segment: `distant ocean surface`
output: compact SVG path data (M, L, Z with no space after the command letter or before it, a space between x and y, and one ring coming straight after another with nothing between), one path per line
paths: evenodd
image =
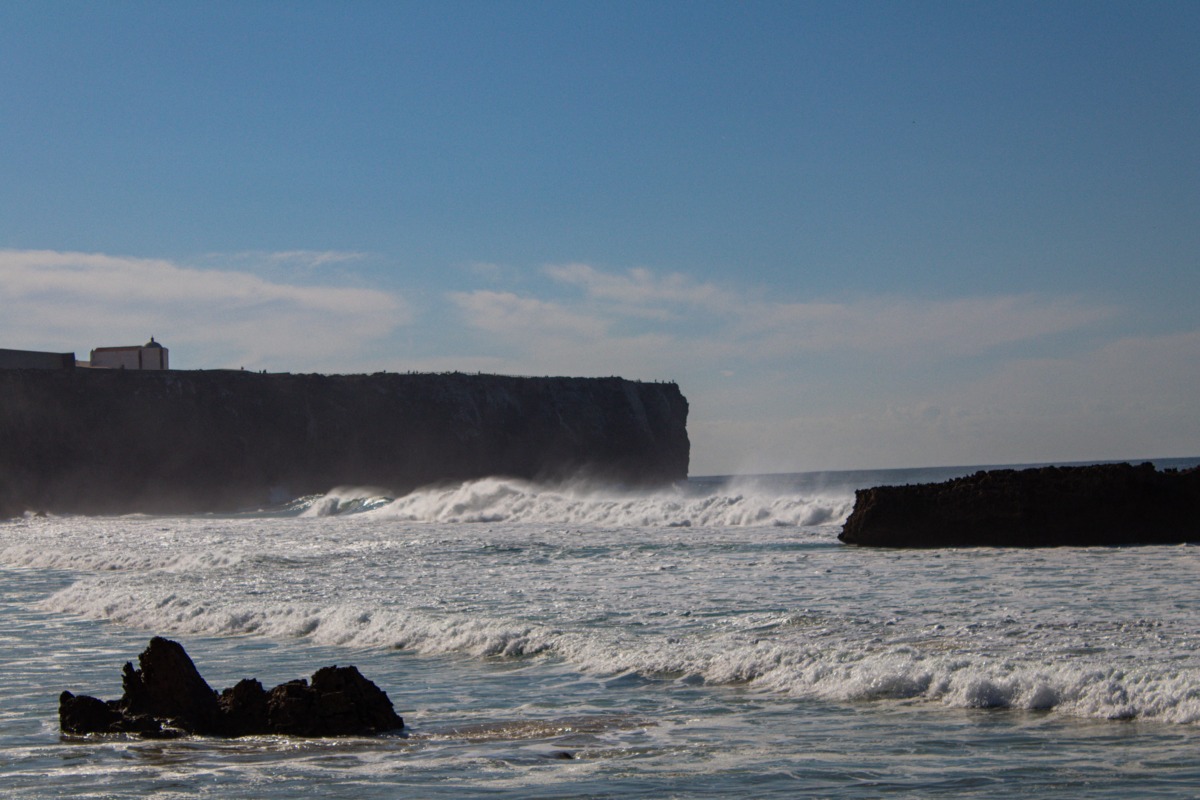
M5 798L81 797L370 798L487 796L521 798L1065 796L1127 798L1200 797L1200 546L1031 550L989 549L898 551L846 547L835 540L859 487L940 480L974 472L967 468L694 479L675 489L646 493L580 487L551 489L507 480L488 480L391 499L348 487L264 511L230 516L31 517L0 523L0 791ZM353 664L388 693L408 726L404 736L323 740L276 738L152 740L60 737L56 697L65 689L112 699L121 695L121 666L142 651L152 634L180 640L215 690L252 676L270 686L332 664ZM1194 466L1200 459L1173 459L1159 466Z

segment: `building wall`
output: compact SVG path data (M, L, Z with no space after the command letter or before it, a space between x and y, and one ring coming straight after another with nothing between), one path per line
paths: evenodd
M91 363L92 367L119 369L140 369L139 356L140 348L132 348L99 348L92 351L91 356Z
M150 348L148 347L141 348L142 369L168 369L168 353L167 348L163 347Z
M91 366L100 368L144 370L163 370L168 369L169 358L167 348L161 347L132 347L118 347L98 348L91 351Z
M36 351L29 351L6 349L0 348L0 369L73 369L75 365L75 353L55 353Z

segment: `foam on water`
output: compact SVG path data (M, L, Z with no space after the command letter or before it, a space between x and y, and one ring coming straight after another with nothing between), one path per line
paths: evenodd
M985 653L967 632L902 644L879 628L827 619L815 638L796 632L765 637L760 620L748 619L737 625L667 626L661 633L634 635L624 628L599 625L569 630L471 614L440 616L408 609L381 611L362 606L224 602L214 596L201 599L171 591L158 596L89 579L54 594L43 607L177 635L232 636L254 634L280 639L303 637L321 645L412 650L428 655L456 653L482 658L554 655L586 673L601 675L636 674L652 678L697 679L713 684L745 684L761 692L834 701L925 700L962 708L1055 709L1073 714L1109 719L1149 718L1186 724L1200 720L1200 669L1157 663L1119 667L1098 659L1047 660L1045 650L1019 651L998 658Z
M1181 723L1200 721L1200 620L1183 579L1200 571L1200 549L1187 547L1107 550L892 552L846 548L835 543L836 526L800 524L806 514L840 514L847 497L789 497L745 487L702 497L679 491L631 495L576 489L541 490L518 482L495 480L426 491L391 501L355 489L305 501L302 516L216 518L26 519L0 528L0 563L15 567L70 570L77 579L42 602L42 608L166 634L301 639L322 645L485 658L553 657L586 674L744 686L765 694L842 702L875 701L931 702L952 707L1045 709L1098 718L1148 718Z
M305 516L325 516L348 513L368 512L382 519L437 523L516 522L579 525L663 527L780 525L785 526L809 526L842 522L852 509L853 497L843 491L799 497L779 494L748 480L731 487L736 491L701 496L683 487L655 492L624 492L582 482L549 488L518 480L493 478L467 482L449 487L429 487L398 498L368 487L341 487L324 495L303 498L296 504Z
M5 792L14 795L285 797L308 794L364 800L402 795L452 797L483 791L514 797L609 796L1009 796L1059 790L1111 798L1189 796L1200 777L1194 757L1200 698L1200 547L892 552L843 546L834 539L854 488L816 476L637 493L578 486L547 489L504 479L431 489L398 499L370 488L342 488L276 509L231 517L27 518L0 524L0 648L10 669L0 695ZM135 656L151 633L179 637L215 687L252 674L270 683L302 676L325 663L354 663L387 690L411 728L409 738L312 742L265 737L229 742L60 741L54 722L54 700L64 687L117 696L121 663Z

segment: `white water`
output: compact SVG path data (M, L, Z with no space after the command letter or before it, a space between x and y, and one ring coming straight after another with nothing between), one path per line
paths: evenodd
M513 522L555 525L584 525L594 527L738 527L752 525L816 525L843 521L853 507L853 498L844 492L822 496L782 496L750 480L726 486L720 494L700 495L682 488L651 493L618 493L585 484L550 489L511 479L485 479L445 488L421 490L397 499L370 490L343 486L325 495L304 499L291 506L306 515L319 516L370 510L376 518L415 522L450 523Z
M945 714L993 709L1043 714L1064 724L1137 720L1192 739L1200 714L1200 607L1196 592L1200 548L1190 546L1114 549L888 551L843 547L834 538L853 501L851 488L771 481L626 495L578 486L546 490L513 481L489 480L392 499L380 492L343 489L278 510L232 518L31 518L0 525L0 567L46 577L51 587L26 605L30 613L53 619L83 619L133 632L224 643L241 652L250 642L299 643L392 668L448 663L467 695L487 685L492 709L474 722L488 731L522 729L516 739L550 740L545 727L598 727L626 748L650 734L654 751L693 741L693 729L673 711L678 691L712 700L732 693L753 705L729 716L709 709L699 716L707 726L733 725L755 751L786 762L797 754L771 743L777 713L799 702L840 732L845 712L821 712L831 704L890 723L902 712L915 740L944 736ZM515 722L497 709L529 707L526 686L507 685L490 670L520 665L523 684L571 676L572 692L555 700L553 714ZM609 719L614 692L649 716L654 732L646 735L646 720ZM432 697L455 692L438 678L427 678ZM766 741L746 732L762 724ZM454 719L453 703L439 713Z

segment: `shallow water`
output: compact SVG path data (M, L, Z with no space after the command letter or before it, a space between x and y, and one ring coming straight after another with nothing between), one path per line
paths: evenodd
M0 524L0 696L0 793L18 797L223 796L435 797L482 793L517 797L702 796L1011 796L1014 792L1100 797L1194 796L1199 785L1200 655L1199 548L892 551L844 547L835 538L857 484L889 482L898 472L842 479L799 475L756 482L706 482L652 495L540 488L496 480L394 500L343 490L274 510L235 517L32 518ZM63 739L57 732L57 695L62 689L119 697L121 664L136 657L152 633L181 640L215 689L253 675L269 686L333 663L352 663L387 691L408 725L404 736L316 741L274 737L216 740Z

